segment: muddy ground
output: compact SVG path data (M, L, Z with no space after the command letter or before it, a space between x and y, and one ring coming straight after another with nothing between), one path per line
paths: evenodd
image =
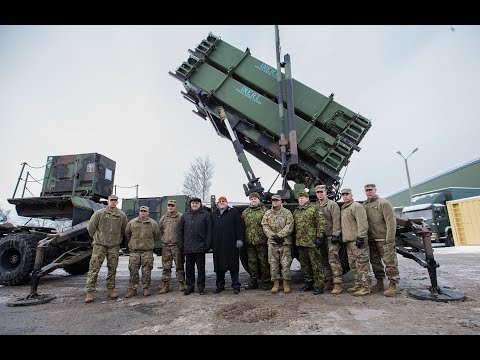
M0 286L0 316L2 323L0 334L248 334L480 334L480 247L461 247L455 248L435 247L434 256L441 266L438 270L439 285L447 289L457 289L465 293L467 300L460 302L444 302L421 301L409 296L409 289L426 288L430 283L427 271L412 260L399 256L399 267L401 275L400 294L392 299L378 293L359 298L345 292L337 296L326 293L318 296L298 291L303 284L298 262L292 263L292 294L273 294L264 290L243 290L237 295L233 294L227 272L227 290L219 294L214 294L215 282L211 254L207 254L207 292L203 296L196 293L186 296L176 290L160 296L158 292L161 282L161 257L155 257L155 267L153 273L153 294L149 297L138 296L130 299L124 298L128 285L128 256L121 256L117 277L117 289L120 294L120 299L107 301L105 291L105 266L101 270L95 303L84 304L84 288L86 275L74 276L68 275L61 269L44 277L39 288L39 294L52 294L57 297L48 304L23 307L11 307L6 304L26 295L30 289L29 285L9 287ZM352 286L353 279L349 273L344 276L345 286ZM240 279L242 283L248 282L248 274L241 268ZM172 280L174 288L178 284Z

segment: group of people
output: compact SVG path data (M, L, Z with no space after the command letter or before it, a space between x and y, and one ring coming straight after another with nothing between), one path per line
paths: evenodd
M209 212L197 196L190 199L190 208L183 214L177 211L175 200L168 200L166 214L157 222L149 217L149 207L140 206L138 217L128 221L124 212L117 207L118 198L114 195L110 196L106 207L93 213L87 230L94 240L86 286L86 303L94 301L94 293L100 268L106 256L108 271L106 281L107 297L114 300L119 296L115 291L115 278L122 238L127 237L130 254L129 261L130 280L126 298L136 296L139 285L139 272L141 268L143 296L150 296L154 243L157 238L162 238L162 284L159 294L170 292L171 268L175 262L178 290L188 295L194 292L196 283L199 294L205 294L205 254L212 248L216 286L213 292L217 294L225 290L225 274L229 271L234 294L239 294L241 285L239 279L239 251L245 244L250 278L245 286L247 290L261 287L275 293L283 289L283 293L290 293L292 245L298 249L299 260L305 283L300 291L313 291L314 295L322 294L326 289L337 295L343 292L342 281L343 272L339 254L342 242L346 245L349 264L355 280L354 286L346 290L356 296L363 296L373 292L383 291L386 296L396 296L399 276L395 245L396 221L391 203L375 194L377 190L375 184L366 184L365 189L366 199L363 205L353 200L352 190L346 188L341 191L343 203L341 207L334 201L328 199L326 185L318 185L315 189L318 201L312 204L306 191L298 193L298 207L292 212L283 206L281 195L272 195L272 205L270 209L263 205L259 194L254 192L249 195L249 205L242 213L229 205L225 196L219 196L216 210ZM371 268L377 281L371 288ZM384 289L385 274L389 281L388 289ZM195 266L198 274L195 279Z

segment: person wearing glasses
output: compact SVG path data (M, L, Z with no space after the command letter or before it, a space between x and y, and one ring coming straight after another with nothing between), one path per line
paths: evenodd
M170 290L169 286L173 261L175 262L176 276L178 283L178 291L184 291L185 289L184 257L183 252L178 248L177 241L178 228L182 214L177 211L177 205L175 200L169 200L167 203L167 212L160 218L159 223L160 233L162 240L162 265L163 269L162 274L163 285L159 293L162 294L166 293Z
M368 184L364 186L365 192L367 198L364 204L367 214L369 228L368 233L368 239L370 251L370 260L375 278L377 282L371 289L372 292L383 292L385 296L390 297L397 295L397 287L399 280L398 262L395 244L396 226L396 221L393 209L390 203L377 195L377 189L375 184ZM389 281L389 286L384 292L384 279L386 273Z
M125 229L128 222L127 216L121 209L117 208L118 198L115 194L108 197L107 207L97 210L90 219L88 226L88 233L93 239L93 244L92 254L89 265L89 270L86 283L86 293L85 302L90 303L94 301L94 295L99 271L104 260L106 257L108 271L106 280L107 296L110 299L115 299L119 297L115 290L115 284L116 270L118 265L120 245L125 234Z
M370 265L370 259L368 239L368 224L366 210L361 204L353 200L352 189L342 189L341 193L344 203L341 208L341 225L343 241L346 245L349 264L353 274L355 282L353 287L346 290L356 296L364 296L370 293L371 276Z
M126 295L126 299L137 295L137 289L139 285L139 273L140 267L142 272L142 287L144 296L149 296L151 293L150 289L151 283L151 273L154 261L153 254L155 240L159 238L160 234L159 228L157 222L149 217L149 208L146 206L141 206L139 210L139 216L131 220L126 227L125 234L128 240L129 252L129 271L130 273L129 288Z

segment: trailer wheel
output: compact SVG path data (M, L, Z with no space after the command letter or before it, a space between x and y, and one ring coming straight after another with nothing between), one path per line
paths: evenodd
M81 275L87 273L89 270L89 264L91 257L90 255L89 257L84 259L77 263L70 265L64 267L64 270L68 273L72 275Z
M33 269L35 260L36 248L38 241L44 236L28 233L15 233L5 236L0 242L0 284L5 285L17 285L23 283L29 279L29 276Z
M450 232L450 234L447 234L445 241L445 245L446 247L450 247L455 246L454 243L453 236Z

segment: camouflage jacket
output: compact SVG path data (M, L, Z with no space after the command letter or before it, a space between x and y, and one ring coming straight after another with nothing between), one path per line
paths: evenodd
M267 210L265 206L260 204L255 207L250 206L242 212L242 217L244 221L245 225L245 239L247 244L257 245L258 244L267 244L267 237L263 231L262 222L263 217Z
M119 246L120 245L125 234L125 229L128 222L126 214L121 210L117 208L113 211L106 207L95 212L90 219L88 226L88 234L94 239L93 244L109 247Z
M342 238L344 242L349 242L356 241L358 237L367 240L368 230L368 225L366 211L364 207L360 203L353 201L343 204L341 210L341 216Z
M340 207L334 200L326 199L322 202L318 201L316 205L323 214L326 223L325 232L327 236L335 235L335 236L339 237L341 232Z
M125 234L128 240L128 246L130 251L146 251L154 249L154 241L159 238L160 233L158 225L155 220L149 218L145 220L142 220L138 217L131 220L127 225L125 230Z
M159 227L163 245L177 245L178 235L178 228L182 214L182 213L176 211L174 214L169 214L168 212L161 217L159 221Z
M263 217L261 222L264 232L268 239L268 243L276 244L272 239L273 236L276 235L284 239L284 245L290 245L292 242L291 233L293 232L294 224L294 220L291 212L287 209L282 206L277 212L273 208L266 211Z
M303 205L299 205L293 212L295 241L296 246L309 247L316 247L315 240L317 236L323 238L325 235L325 220L323 215L314 204L308 202Z
M368 237L372 240L385 240L389 242L394 242L396 231L396 221L392 206L387 200L386 200L377 196L373 199L367 199L364 205L367 214L368 224Z

